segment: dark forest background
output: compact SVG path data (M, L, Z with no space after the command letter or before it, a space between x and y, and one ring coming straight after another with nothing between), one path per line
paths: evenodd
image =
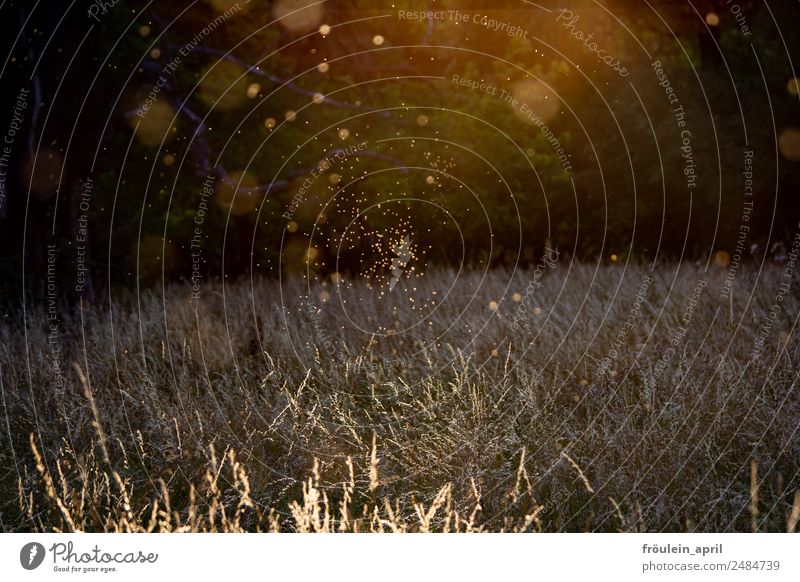
M49 243L57 247L58 294L66 301L99 301L108 287L158 284L192 278L192 244L204 182L211 175L215 189L203 218L200 269L205 280L296 272L323 276L337 270L367 273L382 232L402 235L402 224L425 240L421 264L524 265L539 259L546 243L582 260L727 260L740 244L754 261L773 255L794 236L799 216L800 110L793 57L800 55L796 0L739 1L740 23L725 0L596 3L588 1L539 2L552 10L568 8L581 16L577 25L631 72L624 78L601 62L550 13L513 0L486 3L335 0L312 7L279 24L272 22L288 3L252 0L206 35L167 77L158 98L142 121L135 114L179 51L236 2L119 2L115 3L7 1L2 9L0 130L8 129L21 89L30 91L23 125L13 144L5 204L0 209L0 296L7 312L27 292L40 299L46 282ZM509 89L525 82L525 71L554 88L560 103L546 123L570 157L567 171L543 133L493 96L453 85L453 74ZM517 38L470 23L400 20L397 10L476 11L528 31L527 38ZM659 59L685 111L698 181L687 190L679 127L651 63ZM364 149L315 180L290 219L283 217L310 172L325 157L364 142ZM744 162L746 150L753 151L753 210L744 242L738 239L745 199ZM89 283L76 292L78 241L84 209L87 216ZM362 209L397 198L410 200L389 210L362 215ZM93 183L88 210L80 206L87 178Z

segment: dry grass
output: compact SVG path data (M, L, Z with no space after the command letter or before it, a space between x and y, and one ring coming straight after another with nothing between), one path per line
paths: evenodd
M114 298L113 307L59 313L63 383L55 375L45 312L28 313L26 325L0 327L0 379L4 424L0 444L0 525L4 531L608 531L795 531L800 519L800 400L797 395L798 341L794 327L799 303L795 283L755 359L752 348L774 302L782 266L739 270L733 300L719 299L724 272L685 265L657 270L638 310L633 309L647 271L642 267L601 267L561 264L520 304L510 298L515 291L524 296L532 273L462 273L442 305L426 319L418 307L437 290L444 297L454 273L440 271L418 279L396 311L389 300L377 300L364 282L344 285L347 311L338 303L334 286L283 284L272 281L206 287L200 301L191 301L187 287ZM355 333L348 315L359 323L382 322L399 331L387 335ZM700 278L708 282L688 325L681 322Z

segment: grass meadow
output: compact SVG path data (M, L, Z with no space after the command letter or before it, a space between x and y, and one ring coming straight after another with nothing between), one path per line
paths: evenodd
M29 308L23 320L0 325L0 383L2 387L0 446L0 526L3 531L715 531L794 531L800 518L800 401L797 383L800 352L795 325L800 305L796 287L779 294L784 265L743 265L736 274L732 295L723 295L726 269L685 263L671 266L562 264L541 271L432 272L409 279L391 293L346 277L308 285L302 278L206 285L194 300L189 286L120 294L85 308L59 308L53 320L43 306Z

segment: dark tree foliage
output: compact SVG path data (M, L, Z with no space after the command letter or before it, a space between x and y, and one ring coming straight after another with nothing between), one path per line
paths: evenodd
M526 34L512 35L468 21L399 19L398 10L430 10L429 2L334 0L276 24L281 1L148 2L121 0L101 11L95 1L74 4L17 2L3 8L2 54L10 56L2 69L3 128L10 126L21 90L29 95L7 169L6 197L0 211L0 273L6 306L20 301L22 289L39 295L46 284L49 243L57 246L59 279L77 281L59 292L65 300L95 301L108 286L131 286L190 279L193 273L209 278L343 270L368 273L385 236L403 236L401 224L423 239L424 264L517 265L536 260L547 242L583 259L618 256L706 259L737 246L745 197L743 170L751 151L755 198L745 245L758 253L792 237L798 218L798 145L782 133L800 122L794 65L800 34L785 16L798 13L796 1L770 1L705 1L598 3L577 0L566 3L578 18L569 28L561 4L541 0L551 13L519 2L437 2L436 11L458 10L518 26ZM497 93L457 84L454 75L536 101L557 96L543 127L525 119ZM575 33L585 33L626 68L626 77L603 63ZM678 100L670 103L667 85Z

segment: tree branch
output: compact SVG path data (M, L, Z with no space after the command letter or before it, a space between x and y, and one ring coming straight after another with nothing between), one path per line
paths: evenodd
M199 46L192 49L193 51L213 55L238 65L247 70L248 73L264 78L275 84L285 87L297 93L311 97L315 97L319 93L302 87L291 81L279 77L263 70L257 65L251 64L231 54L221 50L208 47L203 47ZM341 101L325 96L322 104L355 111L373 111L368 107L355 105ZM387 116L385 112L380 112L379 115Z

